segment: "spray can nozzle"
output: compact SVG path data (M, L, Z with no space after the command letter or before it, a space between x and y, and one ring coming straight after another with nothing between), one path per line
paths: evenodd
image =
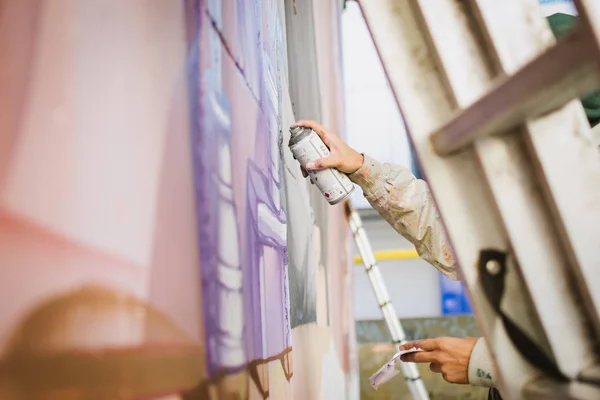
M304 128L300 126L293 126L291 127L290 128L290 132L292 137L300 133Z

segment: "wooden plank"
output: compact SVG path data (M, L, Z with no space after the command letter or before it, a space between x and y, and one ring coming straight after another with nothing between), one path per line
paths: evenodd
M600 337L600 270L598 261L600 254L600 197L600 159L593 137L579 101L575 100L560 110L535 120L527 121L524 126L523 137L537 178L540 183L538 187L546 199L556 227L556 232L566 253L571 275L570 283L572 295L577 297L584 306L582 310L595 331L591 335L597 342ZM474 4L481 20L485 21L489 31L488 45L497 53L497 70L506 72L518 70L545 47L553 43L552 35L546 23L530 25L521 30L512 22L519 17L510 14L519 9L508 2L499 3L493 0L476 0ZM581 32L588 32L589 38L600 37L589 34L590 25L585 25L590 21L598 25L592 16L600 12L600 2L582 0L577 3L581 17L580 26ZM527 12L520 18L534 22L539 15L537 0L525 0L522 8ZM522 43L521 51L515 52L510 43ZM544 265L537 265L538 274L546 274Z
M597 46L600 46L600 3L596 0L573 0L578 12L581 26L584 27L593 38ZM596 62L600 62L600 58L596 58Z
M535 118L558 109L574 99L600 89L600 70L594 61L600 57L600 50L586 30L580 29L572 33L512 75L496 78L491 90L465 110L458 110L450 121L432 134L432 143L436 151L441 155L447 155L460 150L474 142L477 138L504 133L522 124L525 120Z
M537 177L535 168L530 162L521 129L514 129L503 137L479 138L473 149L478 157L485 180L485 186L490 188L510 242L513 254L519 265L516 269L522 277L523 285L531 296L532 306L540 322L513 317L543 347L556 358L559 366L564 373L573 377L593 360L593 343L586 339L589 335L585 319L579 314L579 298L573 295L570 283L572 277L567 268L568 258L557 236L552 214L536 184ZM464 107L466 101L487 88L492 78L490 61L502 62L502 58L494 55L488 60L489 48L474 50L471 43L480 43L476 38L486 31L485 24L481 27L446 23L448 12L441 12L439 3L434 4L427 0L419 0L417 3L438 55L439 62L450 86L447 91L453 92L459 101L458 107ZM503 13L503 6L498 7L496 3L487 3L483 12L495 15L497 20ZM506 301L507 312L515 313L522 305ZM521 7L523 14L533 11L520 2L509 7ZM476 19L470 9L462 8L466 19ZM565 336L582 338L574 343L564 344ZM505 92L504 100L509 106L514 99ZM472 105L462 115L468 115L476 106ZM511 106L518 114L521 104L517 102L517 106ZM500 41L504 38L491 36L492 41ZM483 120L483 124L492 125L491 121ZM557 294L549 298L548 291ZM497 97L499 107L502 97ZM523 120L513 122L523 125ZM542 274L539 268L542 264L544 269ZM467 67L471 72L465 75ZM548 67L538 64L543 69Z
M460 263L482 331L492 346L492 352L500 368L505 398L519 398L523 387L537 374L521 357L495 319L478 282L477 260L480 249L494 248L508 251L511 257L504 310L544 348L555 355L562 371L573 377L584 366L595 361L591 336L578 307L579 298L574 289L572 272L569 268L573 253L555 232L564 229L560 222L555 223L557 213L552 205L554 192L540 191L536 181L547 182L536 161L531 160L530 138L536 134L555 139L563 131L561 125L540 127L528 122L522 135L518 129L505 136L482 138L477 144L444 159L432 151L429 135L454 115L473 104L493 85L494 72L511 74L553 44L552 35L540 13L538 3L532 0L509 0L501 2L486 0L467 2L440 1L432 4L426 0L412 1L372 0L361 4L393 90L405 118L409 133L451 239L454 252ZM529 71L529 88L533 88L538 101L543 85L569 71L568 61L549 69L540 77ZM576 125L582 117L581 105L573 104L550 117ZM569 56L573 62L572 52L586 61L581 49L556 46L544 57ZM521 101L521 97L509 98L506 108L495 96L493 106L519 114L519 107L512 108L512 101ZM506 79L509 95L522 95L519 86ZM561 152L563 142L549 141L544 147ZM563 181L555 159L554 166L549 169L555 176L554 181ZM587 161L578 163L569 159L579 172L590 165ZM490 127L489 113L479 120L482 127ZM576 343L565 344L564 335L577 338ZM545 111L554 109L560 102L550 99L551 107ZM577 187L574 193L586 192L585 188ZM466 4L476 4L472 11ZM521 102L521 109L529 103ZM554 298L548 299L549 291Z

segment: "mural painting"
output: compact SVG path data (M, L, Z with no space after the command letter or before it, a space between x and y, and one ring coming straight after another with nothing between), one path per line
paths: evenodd
M199 295L199 270L191 164L186 83L183 72L187 53L184 2L132 1L125 8L120 1L25 1L0 1L0 57L2 61L0 89L0 278L4 301L0 311L0 398L13 399L161 398L190 389L206 377L201 301Z
M0 397L19 399L91 398L156 399L259 399L348 398L352 382L353 325L346 230L342 207L329 207L302 177L287 147L288 128L298 117L321 119L342 133L338 58L323 46L337 46L340 2L311 2L310 12L281 0L191 1L132 0L125 5L117 0L25 0L17 2L0 0L0 57L5 61L0 78L0 280L7 306L0 309ZM310 43L319 68L306 72L311 91L331 100L310 110L295 107L311 100L290 88L290 71L300 67L288 50L306 35L288 28L291 22L310 20L311 29L321 31L320 46Z

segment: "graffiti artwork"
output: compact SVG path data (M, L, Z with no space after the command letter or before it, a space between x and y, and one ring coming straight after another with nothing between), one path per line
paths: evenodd
M0 74L0 251L2 292L12 300L0 312L0 397L18 400L67 398L180 399L186 400L347 398L350 325L341 305L350 304L345 262L345 230L342 209L315 202L286 145L294 118L292 103L311 102L289 88L289 65L299 67L286 51L290 44L304 39L303 31L288 32L292 3L274 0L133 0L129 2L84 0L56 2L0 0L0 56L9 74ZM333 0L313 5L322 25L339 25L339 5ZM340 69L335 60L320 61L321 73L333 75ZM313 94L319 92L319 80L312 69L306 78ZM296 22L308 18L313 31L312 15L298 9ZM320 40L337 47L338 37L323 35ZM342 88L329 85L326 93Z

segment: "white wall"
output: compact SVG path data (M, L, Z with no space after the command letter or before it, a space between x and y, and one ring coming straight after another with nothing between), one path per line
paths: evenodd
M361 12L356 2L348 2L345 10L342 15L342 31L346 116L346 126L347 142L358 151L365 153L383 162L392 162L409 166L411 161L407 143L406 135L401 117ZM364 199L360 190L356 190L352 199L357 208L370 207Z
M358 151L363 152L383 162L392 162L410 167L411 158L403 122L371 38L357 3L348 1L346 10L342 13L342 30L345 89L347 142ZM441 312L439 281L439 273L426 262L419 259L387 261L379 264L393 303L400 318L439 316ZM355 320L381 319L381 313L363 266L357 264L354 268L355 296ZM365 225L374 250L392 250L402 248L412 248L412 245L395 232L383 219L365 220ZM357 208L370 208L361 191L357 189L351 198ZM353 246L353 255L358 253Z
M432 266L420 259L404 260L383 261L378 263L393 304L400 318L435 317L441 315L440 273ZM354 265L355 317L357 321L378 319L382 318L381 312L378 306L369 280L363 265ZM374 251L398 249L410 249L414 248L411 244L394 231L386 221L381 218L363 218L363 222ZM358 254L356 246L352 245L352 254Z

